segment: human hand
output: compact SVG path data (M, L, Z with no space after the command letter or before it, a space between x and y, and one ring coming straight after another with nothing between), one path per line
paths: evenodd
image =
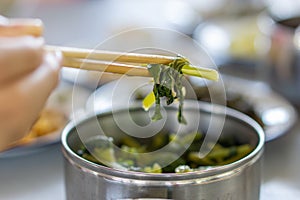
M6 22L6 18L0 17L0 128L0 151L6 148L14 142L23 137L28 132L38 116L51 92L57 85L59 78L59 73L61 65L62 57L60 53L51 53L43 51L44 42L43 38L30 36L21 36L21 29L17 30L12 28L10 33L9 28L10 24Z

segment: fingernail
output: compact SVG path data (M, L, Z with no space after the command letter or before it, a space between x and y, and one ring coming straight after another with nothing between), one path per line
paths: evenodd
M56 58L59 63L59 66L61 66L63 59L63 55L61 51L55 51L54 54Z
M53 51L55 52L51 52L47 53L48 62L51 66L52 67L57 70L58 69L62 68L61 67L62 61L62 53L59 51Z
M6 25L10 22L9 21L7 18L0 15L0 25Z
M42 27L43 26L43 22L39 19L33 18L14 18L6 20L8 21L10 25L15 25L30 26L34 27L34 26L38 27Z
M26 44L30 47L37 48L43 50L44 47L43 47L45 43L45 40L41 37L40 37L24 36L22 40L20 41L23 42L25 44Z

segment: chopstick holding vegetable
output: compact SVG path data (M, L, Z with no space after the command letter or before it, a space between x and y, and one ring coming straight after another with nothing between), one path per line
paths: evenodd
M110 51L94 50L76 48L48 46L45 48L49 51L53 51L58 49L63 52L64 58L63 66L67 67L78 68L82 69L130 75L133 76L148 76L153 77L154 81L153 91L144 99L143 104L144 109L147 110L155 103L155 110L152 118L154 121L159 120L163 117L160 112L160 98L165 96L167 105L172 104L175 100L179 100L178 115L178 121L181 123L187 123L183 116L182 112L185 93L185 89L182 84L184 74L208 79L211 80L218 80L219 76L217 71L213 69L203 68L199 68L192 66L188 60L180 56L171 56L147 54L114 52Z
M168 65L174 61L183 58L179 56L171 56L151 54L131 53L109 51L99 50L85 49L69 47L53 46L46 46L46 51L61 51L64 57L64 67L78 68L82 69L122 74L137 76L152 76L148 73L147 64L157 64ZM186 63L182 69L182 73L186 75L195 76L205 78L211 80L218 80L218 72L213 69L196 67L190 64L187 59L185 59ZM110 67L114 67L113 69ZM130 72L128 71L133 70Z
M203 68L198 68L191 65L187 59L179 56L154 55L150 54L127 53L97 50L74 48L68 47L46 46L45 51L50 52L57 51L61 51L64 57L63 62L63 66L68 67L105 72L130 75L135 76L152 76L154 79L154 83L153 92L146 97L143 103L143 107L147 110L155 103L156 104L154 117L153 115L152 120L158 120L162 118L160 111L160 97L166 97L167 101L167 104L171 104L175 100L179 100L178 117L178 121L181 123L186 123L182 113L185 93L185 89L182 85L183 74L214 80L218 80L218 73L216 70ZM35 26L28 26L29 29L36 30Z

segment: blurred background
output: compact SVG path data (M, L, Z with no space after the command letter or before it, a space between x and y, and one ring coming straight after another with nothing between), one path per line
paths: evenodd
M208 1L186 0L169 0L161 1L157 0L147 1L130 0L124 1L116 0L1 0L0 7L1 14L11 17L37 17L43 19L45 26L45 37L48 44L64 45L93 48L110 37L123 31L144 27L165 28L181 32L195 39L209 54L222 72L242 77L266 82L274 89L286 97L294 104L300 102L300 92L294 92L300 89L298 53L300 42L299 31L297 27L299 23L300 1L288 0L214 0ZM143 39L149 39L145 32L145 35L133 36L120 42L111 48L122 51L122 46L127 46L130 40L135 40L139 37Z
M227 105L237 109L249 115L258 121L265 129L268 142L288 133L285 137L267 144L264 171L264 180L262 199L298 199L300 192L300 175L298 171L300 163L299 154L300 150L299 125L298 113L300 106L300 0L211 0L207 1L193 0L153 0L149 1L139 0L0 0L0 14L9 17L23 18L28 17L41 18L45 26L45 37L47 44L87 48L94 48L101 44L101 48L119 51L123 51L145 41L155 44L170 42L184 46L184 42L179 41L175 38L165 38L159 35L152 35L143 30L130 34L130 30L148 27L160 28L179 32L191 38L204 49L220 72L225 85L227 98ZM83 92L79 112L85 107L85 101L94 90L104 84L113 82L118 77L110 76L104 77L98 82L96 88L94 84L98 79L98 73L86 72L77 77L76 82ZM52 161L61 162L61 158L56 156L60 149L55 148L55 152L43 158L45 162L45 169L54 174L50 180L49 188L57 192L60 198L63 194L62 183L62 172L53 172L61 170L61 166L53 165ZM74 84L77 71L72 69L62 69L62 83L67 84ZM207 90L197 81L194 85L199 100L207 100ZM2 163L2 170L8 170L12 164L19 164L14 158L15 154L20 155L19 149L11 156L7 154L1 157L14 157L6 164ZM1 184L0 191L8 199L13 194ZM100 99L110 95L100 90L96 92ZM110 38L124 32L129 32L111 42ZM25 186L17 182L19 179L11 180L19 189ZM30 180L35 183L35 187L39 187L38 181L30 175ZM31 165L26 163L28 174L33 173L30 169ZM31 157L32 163L39 163L36 157ZM3 175L0 179L4 180L8 177ZM42 170L36 170L40 174L44 174ZM108 89L103 90L110 92L109 86L105 85ZM41 192L47 195L48 189ZM22 162L28 158L20 158Z

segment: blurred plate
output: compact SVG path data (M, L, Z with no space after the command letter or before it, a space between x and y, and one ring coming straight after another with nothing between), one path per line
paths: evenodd
M257 121L264 129L266 136L266 141L271 141L286 133L290 130L297 120L297 112L290 102L275 92L264 83L228 76L223 76L222 78L224 82L227 99L227 105L248 115ZM113 81L102 86L95 91L89 98L86 105L87 112L99 112L118 107L128 106L129 103L138 99L142 99L152 90L152 86L149 83L150 79L140 78L124 78L121 80ZM198 89L204 85L202 84L198 84L195 80L191 80L192 85L197 95L199 100L206 101L210 101L205 96L199 97L201 91ZM213 82L211 88L214 89ZM196 79L201 81L203 79Z
M298 117L297 112L293 105L289 101L279 94L275 92L265 83L257 81L250 80L229 76L224 76L223 78L225 85L226 89L226 93L228 101L227 103L231 103L229 106L241 111L249 115L262 125L266 135L266 141L270 141L279 137L288 132L293 126L296 122ZM248 106L248 112L250 109L250 114L243 110L242 105ZM240 101L238 105L231 104L234 102L234 97Z
M72 112L81 112L85 107L86 99L91 95L91 91L85 88L77 86L63 82L61 82L59 86L55 89L49 98L45 107L44 110L51 110L56 112L60 114L64 117L64 121L59 125L59 128L54 131L38 137L32 138L28 141L24 142L21 142L17 145L5 151L0 153L0 158L7 158L11 157L27 155L32 153L39 152L52 146L56 144L60 141L60 136L61 132L65 125L72 117ZM73 95L73 91L76 90L76 93L80 94L80 100L76 95L76 101L72 101Z

